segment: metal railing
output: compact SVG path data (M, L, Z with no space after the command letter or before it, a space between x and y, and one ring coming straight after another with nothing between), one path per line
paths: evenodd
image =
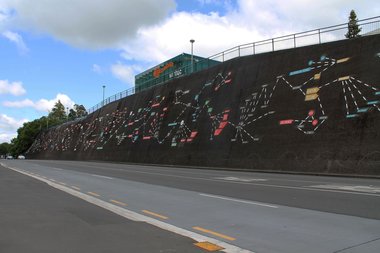
M135 87L125 90L107 98L96 105L88 109L89 114L97 110L110 103L158 85L165 83L170 80L188 75L205 68L197 68L197 67L205 64L209 67L214 66L213 61L224 62L239 57L264 53L293 48L335 41L345 39L345 34L348 28L348 23L343 23L337 25L306 31L255 42L237 46L211 56L200 62L193 63L193 66L188 65L174 71L162 75L158 78L149 81L141 85L137 88ZM357 23L361 29L361 35L366 35L376 30L380 34L380 16L359 20Z

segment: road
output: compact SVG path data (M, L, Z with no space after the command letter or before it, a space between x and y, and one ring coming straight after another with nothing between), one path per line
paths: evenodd
M65 193L33 178L5 168L0 165L0 253L69 253L85 252L98 253L140 252L159 253L200 253L205 252L194 245L194 240L157 228L145 223L131 221L97 206Z
M99 162L20 160L13 161L2 161L3 165L48 183L55 187L128 218L147 222L153 225L195 239L200 237L225 248L227 252L237 252L244 249L248 252L279 252L283 253L306 252L310 253L337 252L349 253L356 252L380 252L380 179L374 179L259 173L213 170L120 164Z

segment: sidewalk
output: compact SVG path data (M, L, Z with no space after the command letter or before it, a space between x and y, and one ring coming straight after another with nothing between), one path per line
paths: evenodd
M53 188L43 183L0 166L0 253L7 253L40 253L47 252L63 253L89 252L94 253L115 252L146 253L205 252L194 246L192 240L157 228L144 223L131 221Z

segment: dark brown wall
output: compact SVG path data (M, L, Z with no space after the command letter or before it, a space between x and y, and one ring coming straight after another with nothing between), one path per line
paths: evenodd
M57 127L41 134L29 151L28 156L34 158L55 159L102 160L151 163L240 168L256 170L270 170L371 175L380 173L380 35L354 39L234 59L207 70L151 89L112 103L82 120Z

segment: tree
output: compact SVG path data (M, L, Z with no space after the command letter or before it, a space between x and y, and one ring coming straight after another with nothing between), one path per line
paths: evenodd
M354 10L351 10L349 18L348 26L348 30L346 34L345 33L346 38L350 39L360 37L359 33L361 32L361 27L360 29L357 23L358 21L357 16Z
M64 105L62 104L60 100L58 100L55 104L48 116L49 118L49 120L56 120L60 122L62 121L62 122L67 119L67 117Z
M76 110L77 117L83 117L88 115L86 108L82 105L75 104L74 106L75 112Z
M73 109L70 109L69 112L68 116L69 120L73 120L77 118L78 116L77 115L77 111Z
M74 120L74 119L82 117L87 116L87 111L83 105L74 104L74 106L73 108L69 110L69 112L68 116L69 120Z
M5 156L11 152L11 144L9 143L3 142L5 143L1 143L0 146L0 156Z
M44 117L40 118L33 121L24 123L22 127L20 127L17 131L17 137L11 140L9 151L12 155L16 157L21 154L24 154L29 148L30 147L41 130L44 123Z
M58 100L55 104L48 116L44 116L38 119L28 122L24 123L22 127L17 130L17 137L11 140L11 143L4 143L0 144L0 155L5 155L10 154L16 157L21 154L24 154L30 147L39 133L49 128L63 123L67 121L67 116L64 105ZM74 108L70 109L68 117L72 119L85 116L88 114L84 106L75 104Z

